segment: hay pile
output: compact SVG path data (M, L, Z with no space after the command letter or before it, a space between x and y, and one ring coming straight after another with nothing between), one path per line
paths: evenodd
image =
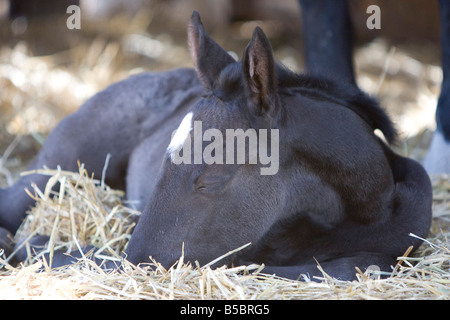
M434 178L434 210L436 214L430 235L414 255L400 257L393 276L382 280L358 272L358 281L348 282L335 280L324 273L321 283L293 281L262 273L259 265L211 269L209 264L202 267L184 263L182 255L176 264L167 271L155 261L151 266L135 266L125 261L123 271L106 271L100 268L87 257L81 259L75 264L63 269L50 269L48 261L37 259L16 267L9 264L7 256L0 261L3 265L0 277L0 298L39 299L43 298L66 299L450 299L450 180L446 175ZM80 246L92 244L100 249L98 254L107 259L118 259L130 237L130 232L134 224L134 218L139 213L123 205L123 193L112 189L99 180L90 177L81 164L79 172L67 172L59 170L39 170L39 173L52 176L43 192L35 187L30 193L38 202L30 213L16 236L22 238L38 233L50 236L48 251L55 249L71 251ZM58 181L60 185L58 192L51 191Z
M68 253L81 247L92 245L100 249L95 253L95 257L113 260L119 260L122 253L130 237L138 216L139 212L122 204L124 192L110 189L103 180L99 181L89 176L83 165L79 165L79 173L45 169L26 173L38 173L51 176L43 192L37 186L33 184L33 192L27 192L36 202L36 206L30 212L17 232L15 237L17 243L23 242L24 246L28 245L27 251L31 253L27 240L36 235L45 235L50 237L47 250L41 252L40 256L49 251L51 259L54 250L60 250ZM52 192L56 185L60 186L58 192ZM14 257L14 251L9 258ZM49 265L53 261L48 261Z

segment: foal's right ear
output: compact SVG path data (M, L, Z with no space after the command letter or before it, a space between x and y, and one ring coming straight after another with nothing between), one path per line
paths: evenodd
M198 12L194 10L189 24L188 25L188 42L190 51L195 67L198 76L206 88L207 90L212 89L215 81L223 69L228 65L235 62L235 61L228 53L209 37L204 28Z
M267 38L261 28L256 27L251 40L244 52L242 63L245 81L249 90L252 106L258 115L274 115L278 109L277 83L275 71L275 63L271 46Z

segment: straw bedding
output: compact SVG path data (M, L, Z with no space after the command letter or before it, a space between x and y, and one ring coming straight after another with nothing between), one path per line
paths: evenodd
M0 277L0 298L40 299L45 298L80 299L450 299L450 215L450 179L446 176L440 176L433 179L434 193L434 217L431 233L422 246L412 256L406 255L398 258L394 276L386 279L378 279L372 275L366 275L357 270L359 281L348 282L335 280L324 273L320 283L305 281L293 281L262 273L259 265L211 268L207 265L202 267L184 262L181 252L179 261L167 271L155 261L151 266L135 266L125 261L123 271L106 271L100 268L87 256L67 268L52 269L48 266L51 261L31 259L20 266L10 266L8 257L2 257L1 262L3 266ZM35 187L28 192L38 202L30 212L16 236L17 240L26 238L36 233L48 235L50 239L47 251L55 249L70 251L88 244L101 248L97 254L103 258L117 260L125 247L138 212L128 208L123 202L123 192L111 189L100 180L93 179L80 164L79 172L43 169L38 172L51 177L44 191ZM58 191L50 191L59 182Z
M211 269L209 265L200 266L184 263L181 251L179 261L167 271L155 261L151 271L149 266L134 266L125 261L122 271L105 271L90 261L89 255L65 269L52 269L48 267L51 261L30 259L20 266L12 265L12 256L0 255L0 298L9 299L238 299L450 299L450 178L446 176L433 177L434 199L434 216L431 232L421 247L412 255L407 253L398 259L393 277L380 280L373 276L358 272L358 281L346 282L335 280L324 273L320 283L308 281L293 281L263 274L258 265ZM136 64L131 64L127 55L146 55L158 43L161 55L145 60L148 69L153 70L190 65L189 55L185 47L184 28L182 34L182 44L165 40L143 32L152 19L138 16L131 23L125 19L126 26L108 42L100 36L93 40L89 39L70 49L50 56L36 57L29 53L23 41L12 47L2 46L0 53L0 83L2 87L0 129L0 187L10 186L24 168L37 147L30 147L27 138L12 140L11 136L18 136L31 133L38 142L66 114L75 110L84 100L110 83L124 78L129 74L141 70L142 58L136 59ZM126 245L138 213L124 204L124 192L111 189L102 182L102 177L91 177L81 164L78 172L42 169L38 172L51 177L44 191L33 187L28 193L38 201L16 235L16 240L23 240L25 246L29 237L38 233L50 236L48 251L56 250L71 251L90 243L100 249L96 254L111 260L118 260ZM392 50L382 42L375 42L357 51L355 56L359 83L364 90L380 98L404 134L403 138L418 136L405 142L402 154L421 158L427 147L427 132L420 134L424 127L433 129L435 108L442 78L441 68L419 62L400 49ZM275 55L284 63L295 69L292 57L296 50L284 47L275 50ZM136 53L131 44L140 45L143 41L151 45L148 51ZM111 33L111 23L95 24L96 31L100 26ZM135 44L129 35L134 33L142 35ZM82 31L87 32L94 27L85 24ZM240 53L243 47L240 43L235 50Z

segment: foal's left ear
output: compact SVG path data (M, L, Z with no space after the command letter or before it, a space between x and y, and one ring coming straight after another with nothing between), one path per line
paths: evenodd
M243 68L244 78L248 88L252 106L258 115L263 115L270 114L272 117L278 108L277 83L275 71L275 63L271 46L267 38L261 28L256 27L251 40L245 50L242 62Z
M236 61L221 47L213 40L209 36L206 32L202 23L198 12L194 11L189 24L188 25L188 42L190 51L195 67L198 76L206 88L207 90L212 89L215 81L223 69L228 65Z

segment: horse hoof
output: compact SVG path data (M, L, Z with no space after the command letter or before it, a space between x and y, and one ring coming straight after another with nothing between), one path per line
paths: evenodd
M30 257L34 257L45 248L49 240L49 236L39 235L32 238L28 241L28 246L23 244L25 240L20 241L16 244L15 248L17 251L14 257L18 262L22 262L26 260Z
M13 239L14 239L13 235L7 230L1 227L0 228L0 250L3 250L3 254L7 257L13 251L14 247L14 243Z

